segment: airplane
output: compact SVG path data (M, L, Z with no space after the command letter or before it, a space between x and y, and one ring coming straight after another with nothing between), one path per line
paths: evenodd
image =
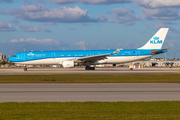
M71 50L51 51L31 51L18 53L9 58L9 61L14 63L16 64L20 64L24 65L24 71L28 70L27 69L26 65L46 65L46 64L50 65L59 64L63 66L63 68L71 68L80 65L84 65L85 67L86 65L85 70L95 70L95 69L94 65L105 64L119 64L124 63L131 62L147 58L152 57L152 56L167 52L169 48L163 49L161 49L165 39L167 33L169 29L170 28L161 28L145 45L139 48L135 49L127 49L107 50Z

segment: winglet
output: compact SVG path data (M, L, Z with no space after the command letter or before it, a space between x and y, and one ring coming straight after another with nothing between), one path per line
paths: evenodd
M112 53L115 54L116 54L120 52L120 49L118 49L114 52Z

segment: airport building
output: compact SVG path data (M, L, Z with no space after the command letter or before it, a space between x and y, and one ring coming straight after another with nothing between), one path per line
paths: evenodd
M3 58L2 53L0 53L0 62Z
M143 61L138 61L127 63L122 64L126 66L134 65L138 66L139 65L146 67L180 67L180 61L167 60L166 58L166 60L162 59L161 60L157 59L152 59Z
M6 56L1 53L0 54L0 63L2 61L6 61Z

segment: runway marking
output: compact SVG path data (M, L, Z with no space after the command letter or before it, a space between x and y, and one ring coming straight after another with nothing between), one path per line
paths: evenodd
M160 74L165 73L163 74L172 73L180 73L179 69L173 68L174 69L164 68L155 68L135 69L132 71L131 71L127 68L97 68L97 70L93 71L87 71L83 69L85 68L78 68L68 69L54 68L56 69L50 68L39 68L29 69L28 71L24 72L23 69L18 69L14 68L16 69L0 69L0 75L51 75L72 74L104 74ZM156 70L157 69L159 70Z
M41 73L37 74L39 73L36 73L32 74L34 73L28 74L14 74L17 75L44 75L48 74L46 75L52 74L53 75L54 74L65 73L67 72L59 72L55 73Z
M31 92L75 92L73 93L78 92L180 92L180 91L0 91L0 93L22 93L26 92L30 93Z
M56 74L63 73L67 73L65 72L56 72L54 73L43 73L46 74Z

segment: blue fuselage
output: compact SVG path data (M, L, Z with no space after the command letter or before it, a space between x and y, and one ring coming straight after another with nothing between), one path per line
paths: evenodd
M78 58L91 56L105 54L112 53L116 50L68 50L66 51L35 51L23 52L15 54L11 57L10 56L9 61L16 63L26 64L30 61L36 61L40 60L40 61L48 59L56 59L56 63L58 63L58 65L61 61L62 60L67 59L65 60ZM128 49L130 50L120 50L120 52L116 54L107 56L110 60L110 58L112 59L121 58L125 60L126 58L127 62L135 60L141 59L153 56L151 53L152 50L132 49ZM166 50L159 53L157 54L163 53L168 51ZM121 59L118 63L122 63ZM160 49L156 49L157 52ZM47 64L50 64L48 61ZM105 62L107 63L111 62L109 61L110 62ZM115 60L116 62L118 61L116 60ZM131 59L134 58L133 60ZM39 61L38 64L40 63ZM58 62L59 59L59 63ZM42 63L44 63L43 61ZM112 63L114 63L113 61Z

